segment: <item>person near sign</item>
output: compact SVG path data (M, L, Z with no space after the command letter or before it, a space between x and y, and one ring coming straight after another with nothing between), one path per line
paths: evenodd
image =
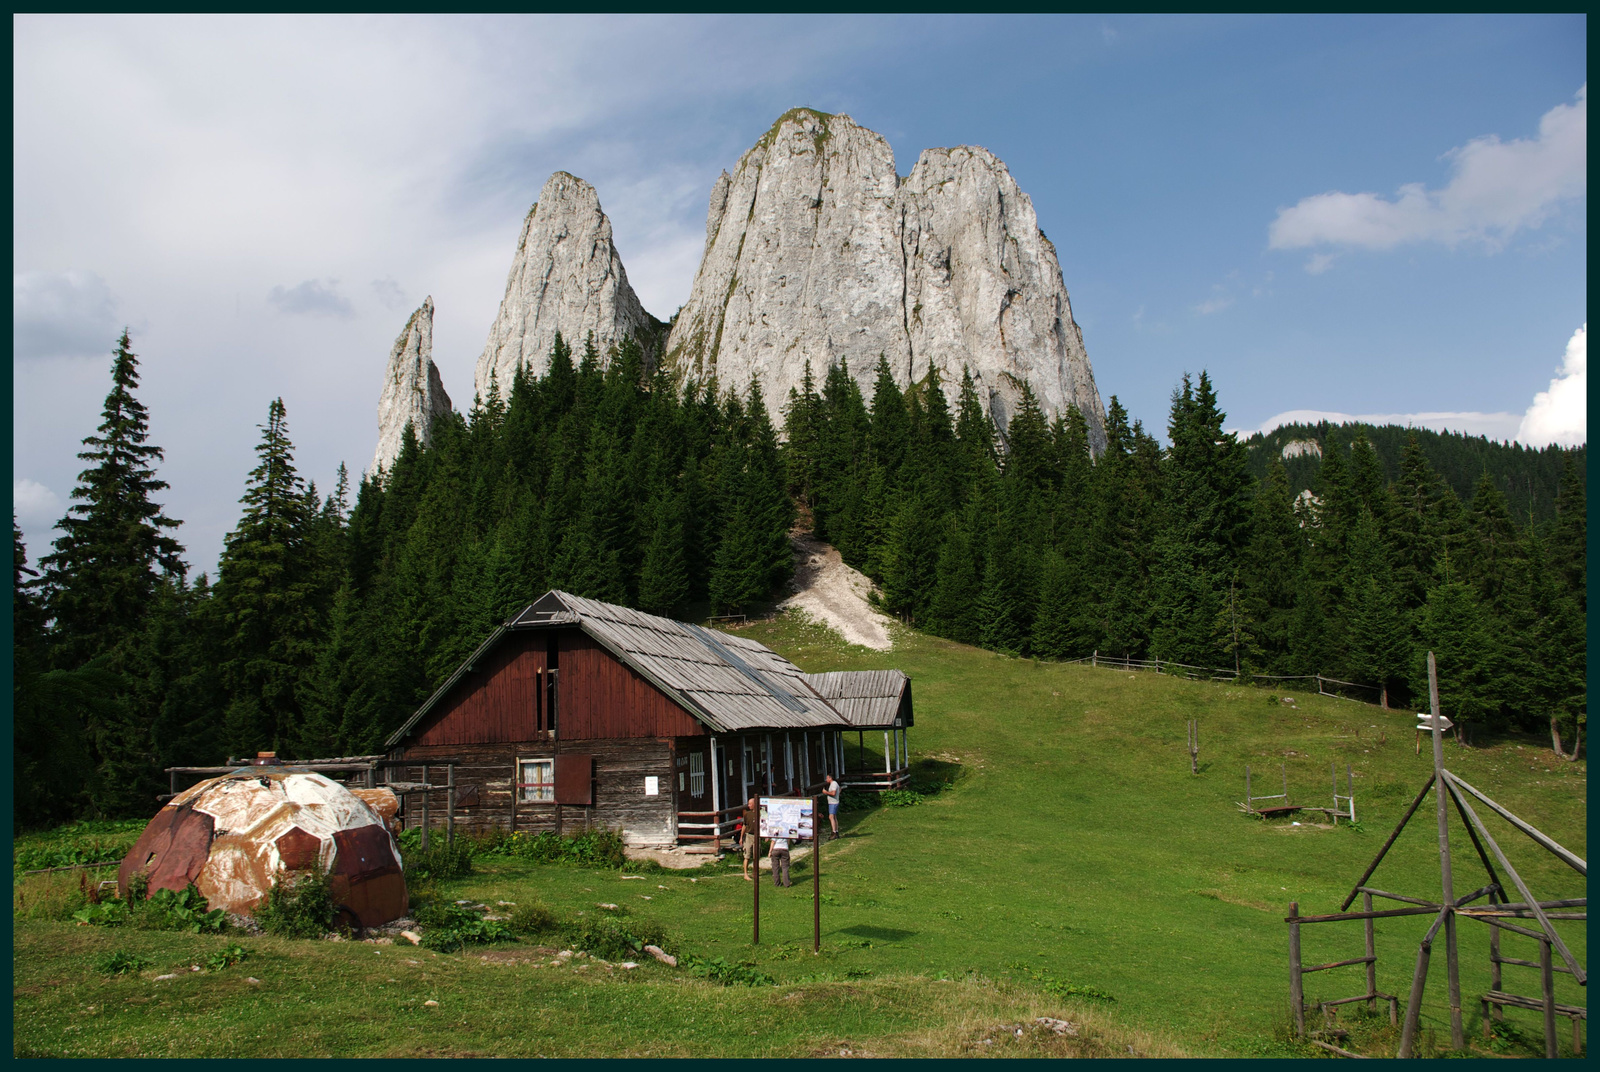
M842 793L842 787L830 772L824 775L826 782L825 795L827 799L828 815L834 840L839 837L838 815Z
M793 885L790 876L790 860L789 839L782 837L772 838L769 858L775 886L788 887Z
M743 828L741 851L744 878L748 881L753 881L750 871L752 867L758 864L760 843L759 812L757 798L752 796L748 801L742 817Z

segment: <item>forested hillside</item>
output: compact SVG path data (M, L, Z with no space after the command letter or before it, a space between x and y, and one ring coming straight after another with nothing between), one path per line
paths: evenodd
M134 354L123 336L99 433L88 438L75 503L37 581L24 577L25 549L14 525L16 821L30 825L82 814L146 814L163 786L160 768L272 748L289 757L372 752L509 612L551 587L665 614L738 610L776 598L793 568L786 536L798 515L882 586L883 607L918 629L995 650L1038 657L1127 656L1276 674L1320 673L1370 685L1396 705L1423 702L1423 653L1437 652L1445 712L1468 727L1572 728L1585 719L1585 491L1581 451L1524 452L1540 472L1561 463L1550 518L1536 523L1512 508L1490 472L1461 497L1428 460L1419 434L1406 437L1392 472L1360 429L1348 445L1332 433L1310 479L1316 497L1299 497L1280 458L1255 476L1205 373L1175 390L1164 448L1112 398L1106 417L1107 449L1095 458L1079 413L1048 423L1026 387L1002 442L967 377L950 400L935 375L903 393L881 360L870 403L843 366L789 393L782 446L757 385L678 384L650 372L631 342L602 359L590 345L577 364L559 339L544 377L523 374L435 424L426 451L410 438L391 470L323 495L295 471L288 413L273 401L216 578L188 580L173 521L155 504L161 449L148 443ZM1507 466L1509 484L1542 477Z
M1321 422L1314 425L1284 424L1268 433L1255 433L1242 441L1248 450L1251 470L1258 480L1264 479L1273 458L1283 459L1292 490L1315 490L1322 452L1335 444L1347 448L1359 436L1364 436L1377 455L1387 481L1398 480L1406 444L1414 435L1424 458L1462 500L1470 500L1481 476L1487 472L1506 499L1511 514L1525 523L1531 515L1536 522L1548 522L1555 514L1562 478L1570 461L1580 481L1586 483L1586 445L1571 450L1554 445L1539 449L1456 432L1359 423L1332 424ZM1306 449L1314 442L1316 451Z

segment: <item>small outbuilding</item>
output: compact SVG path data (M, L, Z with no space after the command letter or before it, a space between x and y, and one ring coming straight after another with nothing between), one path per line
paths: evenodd
M601 827L617 829L631 846L659 847L728 837L744 800L753 795L819 795L826 773L844 769L844 732L855 727L795 665L754 640L551 590L494 631L386 743L388 777L412 786L439 786L439 772L448 768L448 787L406 792L404 822L414 826L424 808L463 827L572 832ZM909 688L902 690L909 718Z
M212 907L247 916L262 904L279 875L306 871L318 864L330 875L333 895L347 923L364 927L380 925L406 915L408 896L398 848L383 815L354 792L320 774L274 763L245 767L202 782L174 796L149 823L118 869L118 889L125 898L134 875L147 874L150 888L180 890L193 882ZM365 791L382 808L387 791Z

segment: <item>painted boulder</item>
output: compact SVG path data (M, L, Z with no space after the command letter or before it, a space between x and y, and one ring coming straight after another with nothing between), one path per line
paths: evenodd
M149 873L149 889L181 889L193 881L212 907L247 916L262 904L277 875L309 870L319 862L330 877L343 922L364 927L380 925L404 916L409 905L400 855L389 825L376 808L347 788L317 773L286 767L246 767L200 783L176 796L152 819L118 869L118 890L125 897L130 879L139 872Z

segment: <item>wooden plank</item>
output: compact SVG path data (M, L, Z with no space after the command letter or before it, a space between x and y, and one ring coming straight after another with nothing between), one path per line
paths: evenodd
M1300 970L1303 974L1358 964L1369 964L1375 962L1375 956L1364 956L1356 958L1327 963L1310 967L1304 967Z
M1347 909L1358 893L1375 871L1404 828L1423 801L1428 791L1434 784L1437 775L1431 775L1411 803L1371 863L1339 907L1341 911Z

